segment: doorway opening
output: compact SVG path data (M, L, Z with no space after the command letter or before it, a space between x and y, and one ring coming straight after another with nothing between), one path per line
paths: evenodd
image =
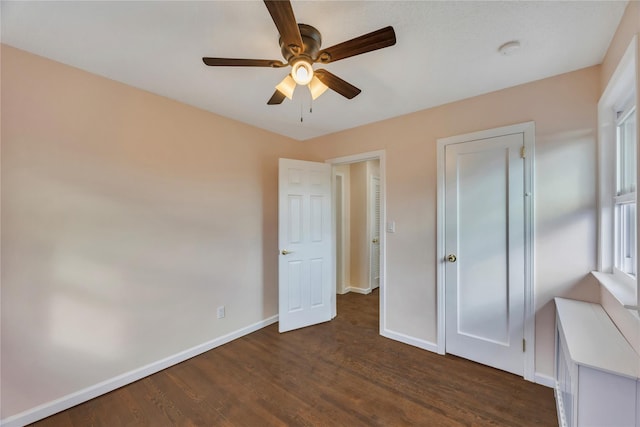
M384 215L384 151L380 151L328 160L333 166L334 210L335 251L335 289L334 296L349 293L369 294L373 292L379 292L380 332L384 328L384 245L385 241L383 233ZM334 303L334 316L338 313Z

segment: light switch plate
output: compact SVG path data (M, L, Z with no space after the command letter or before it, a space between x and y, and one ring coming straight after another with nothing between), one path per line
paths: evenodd
M386 231L389 233L395 233L396 229L396 225L395 221L389 221L388 223L387 221Z

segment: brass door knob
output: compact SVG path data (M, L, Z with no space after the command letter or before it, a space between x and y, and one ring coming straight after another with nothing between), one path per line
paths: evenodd
M454 263L456 262L457 258L454 254L449 254L447 258L448 261Z
M281 251L281 252L282 255L286 255L292 253L293 253L293 251L289 251L285 249Z
M374 244L379 242L379 239L375 238L372 240L372 244L373 242Z

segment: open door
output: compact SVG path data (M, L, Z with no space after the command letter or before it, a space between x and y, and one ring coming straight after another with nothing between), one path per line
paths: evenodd
M331 164L287 159L279 159L279 331L284 332L331 320L332 311L333 273L332 245L333 243L331 209Z

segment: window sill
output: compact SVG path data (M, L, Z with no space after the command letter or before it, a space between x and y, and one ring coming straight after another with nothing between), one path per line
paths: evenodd
M636 295L636 289L631 284L621 280L612 274L592 271L592 274L605 289L623 306L638 306L638 301ZM629 310L632 311L637 313L637 310Z

